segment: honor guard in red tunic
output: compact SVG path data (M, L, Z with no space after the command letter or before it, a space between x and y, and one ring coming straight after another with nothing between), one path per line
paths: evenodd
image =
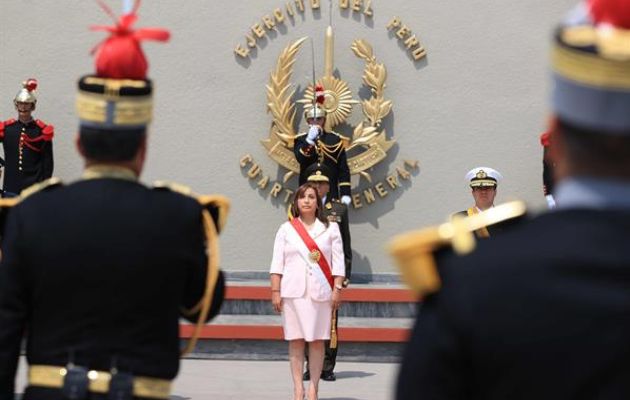
M28 384L23 400L169 399L172 382L178 373L180 355L192 350L202 326L218 313L223 298L224 278L218 267L218 232L224 226L229 203L224 197L196 195L181 185L162 183L147 186L139 180L146 156L149 124L152 118L153 82L146 77L147 63L139 43L146 39L166 41L170 33L161 29L133 29L138 1L134 10L118 19L113 27L96 27L109 31L109 36L98 47L96 74L83 76L78 82L77 108L79 116L78 149L86 167L80 180L64 186L56 180L45 181L22 192L18 203L9 210L2 240L2 259L0 265L0 399L13 399L16 369L24 337L28 364ZM180 348L180 317L193 323L193 332L184 349ZM16 199L1 199L5 204Z
M53 173L53 145L54 127L41 120L33 118L32 114L36 107L37 99L35 93L38 84L35 79L29 79L22 83L22 88L14 98L14 104L19 118L0 121L0 140L3 144L5 163L5 171L3 187L3 197L13 197L18 195L27 187L50 178Z

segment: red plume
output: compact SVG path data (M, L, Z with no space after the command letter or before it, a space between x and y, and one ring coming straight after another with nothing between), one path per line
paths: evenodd
M315 93L316 103L319 104L323 104L325 100L325 95L323 86L319 84L318 83L315 87Z
M630 0L590 0L589 3L591 14L596 24L610 24L618 28L626 29L630 29Z
M92 53L96 52L95 66L97 75L101 77L119 79L146 79L148 64L139 42L146 40L152 40L164 42L169 40L170 36L169 31L159 28L146 28L135 30L131 28L138 18L136 13L141 0L137 0L132 12L121 16L114 26L91 26L92 30L109 32L110 36L100 43L93 49ZM115 19L111 9L101 1L97 0L106 13Z
M551 134L551 131L547 131L543 133L542 133L540 137L540 141L542 146L544 147L548 147L549 146L551 142L550 138Z
M26 80L23 85L29 92L35 91L36 90L38 85L38 81L37 80L33 78L30 78Z

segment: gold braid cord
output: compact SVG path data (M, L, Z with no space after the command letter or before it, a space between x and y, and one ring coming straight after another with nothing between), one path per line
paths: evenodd
M337 344L338 340L336 326L337 318L337 314L333 309L331 320L331 335L329 348L333 349L337 348Z
M295 93L295 89L291 89L291 85L290 81L292 74L292 69L295 62L297 53L307 37L304 37L292 43L283 50L278 59L276 66L270 76L269 84L266 85L267 91L267 102L268 111L273 115L272 134L276 135L283 141L292 147L296 134L294 127L294 122L296 111L293 97Z
M218 233L215 225L210 213L207 209L203 209L202 214L204 230L206 237L206 245L209 251L207 265L207 275L205 291L201 301L201 308L193 333L181 355L181 357L191 352L194 348L196 344L203 326L206 320L211 307L215 288L219 275L219 264L220 258L218 240Z

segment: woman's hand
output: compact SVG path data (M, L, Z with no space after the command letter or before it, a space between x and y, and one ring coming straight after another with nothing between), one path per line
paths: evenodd
M332 307L334 311L338 310L341 304L341 290L334 288L332 292Z
M280 295L280 291L272 291L271 301L274 309L277 313L281 313L282 309L282 299Z

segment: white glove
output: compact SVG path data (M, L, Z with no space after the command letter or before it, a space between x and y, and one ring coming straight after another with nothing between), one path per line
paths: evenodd
M314 145L316 139L319 135L320 134L320 130L319 126L315 125L311 125L308 132L306 140L308 144Z
M340 202L346 205L347 206L349 206L351 202L351 197L347 195L345 195L341 197Z
M546 195L545 198L547 202L548 207L549 209L553 209L556 207L556 203L555 200L552 195Z

